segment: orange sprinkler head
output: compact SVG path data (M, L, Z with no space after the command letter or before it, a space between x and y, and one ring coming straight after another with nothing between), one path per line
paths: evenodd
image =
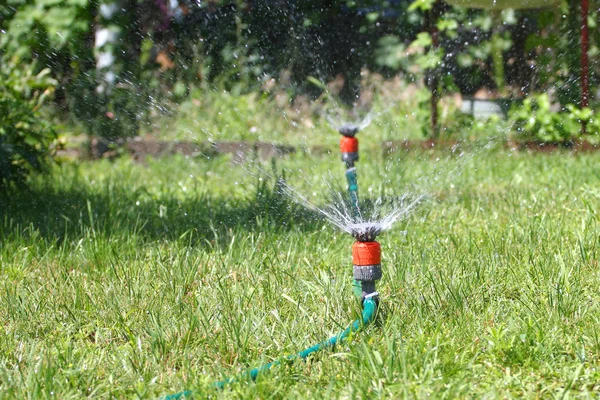
M352 249L353 265L358 266L368 266L377 265L381 264L381 249L379 243L374 241L370 242L358 242L358 241L353 244Z
M358 139L354 137L350 137L342 136L340 140L340 149L342 153L354 153L358 152Z

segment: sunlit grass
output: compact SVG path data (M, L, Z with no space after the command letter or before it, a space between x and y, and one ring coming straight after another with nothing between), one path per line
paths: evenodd
M493 150L460 157L442 153L398 154L386 159L365 152L358 166L362 195L398 194L408 190L428 192L428 200L394 230L381 236L385 277L379 282L382 306L377 322L347 344L302 363L281 366L260 377L256 383L237 383L221 394L211 390L211 382L295 352L338 332L360 313L351 289L352 272L349 252L352 241L272 191L275 181L251 175L222 158L211 160L164 159L137 166L127 161L69 164L53 169L51 182L34 178L30 192L0 198L0 322L0 398L154 397L192 388L201 396L334 398L397 397L529 397L594 396L599 378L600 337L598 333L600 294L597 211L600 207L600 164L596 155L585 156L516 154ZM299 154L277 163L276 169L286 168L286 178L320 199L327 186L321 177L330 173L343 185L343 168L335 155L311 157Z

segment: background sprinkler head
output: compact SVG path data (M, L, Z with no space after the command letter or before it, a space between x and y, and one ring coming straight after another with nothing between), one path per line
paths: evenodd
M355 124L349 123L345 123L347 124L344 124L338 128L339 133L346 137L353 137L359 132L360 128L360 126Z
M383 228L381 224L377 223L370 223L359 223L353 224L349 226L350 234L359 242L374 242L377 236L382 232Z

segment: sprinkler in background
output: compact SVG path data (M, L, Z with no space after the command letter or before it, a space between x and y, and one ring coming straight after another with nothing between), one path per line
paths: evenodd
M357 134L371 123L374 114L370 112L362 117L358 117L359 110L355 108L351 113L350 119L340 110L335 111L327 115L327 119L330 125L339 132L343 136L340 140L340 148L342 155L342 160L346 165L346 170L345 174L348 182L348 189L351 201L354 208L353 214L356 219L360 218L360 212L358 198L358 189L357 174L355 164L359 159L358 144Z
M360 126L353 124L344 124L339 126L338 130L342 137L340 140L340 148L342 156L342 160L346 165L346 170L345 174L348 182L348 189L354 211L355 216L359 217L360 211L358 201L358 189L357 174L355 164L359 159L359 150L358 139L354 136L360 131Z

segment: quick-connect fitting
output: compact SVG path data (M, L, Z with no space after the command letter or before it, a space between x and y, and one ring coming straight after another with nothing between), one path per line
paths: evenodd
M354 137L342 136L340 140L340 148L342 155L342 159L349 167L353 165L354 162L358 161L359 157L358 148L358 139Z
M373 241L366 242L356 241L352 247L353 265L354 279L360 282L362 289L362 297L365 298L375 293L375 282L382 278L381 259L381 250L379 242Z

